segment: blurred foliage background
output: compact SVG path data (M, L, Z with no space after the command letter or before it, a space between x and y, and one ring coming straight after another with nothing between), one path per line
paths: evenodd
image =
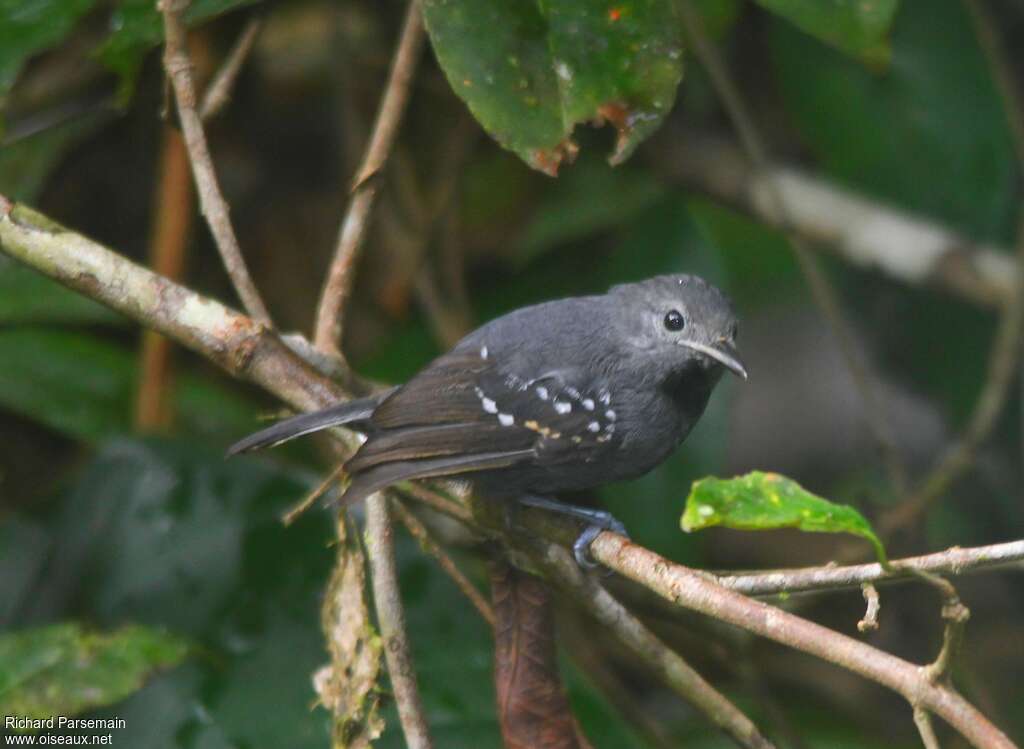
M319 624L320 599L333 559L329 513L314 511L286 530L278 515L317 482L326 455L307 444L225 463L222 450L277 406L180 349L160 376L168 404L157 421L140 418L141 332L121 318L0 257L0 626L9 631L73 620L105 632L136 623L191 645L190 655L137 689L112 690L94 714L126 718L114 744L135 747L323 747L329 744L329 716L313 706L311 675L326 659ZM895 501L841 355L781 235L677 175L677 143L705 136L734 137L706 73L680 42L682 83L659 128L619 167L607 165L616 140L611 128L577 127L578 158L551 180L485 135L459 95L490 128L504 116L451 85L428 50L384 184L349 317L346 350L357 371L385 382L402 381L474 324L524 304L666 272L698 272L728 290L742 315L740 345L752 374L750 383L725 382L686 447L650 476L601 493L637 541L673 559L706 568L757 568L826 563L836 553L837 539L793 533L680 532L678 519L693 479L759 469L783 472L823 496L855 505L871 519ZM1021 185L1005 112L967 12L958 0L909 0L869 3L702 0L698 5L778 160L997 248L1011 248ZM251 17L264 23L226 110L207 125L212 151L250 267L280 329L308 332L349 186L376 108L404 8L396 2L195 0L190 47L200 77L211 74ZM0 0L0 190L141 262L149 262L160 212L170 210L188 239L182 280L205 294L234 300L213 245L187 194L179 211L157 199L172 126L160 116L167 101L158 52L160 22L149 0ZM906 284L824 252L825 269L842 300L910 473L920 477L962 428L984 380L996 313L944 291ZM903 701L838 669L694 617L667 618L648 606L652 626L787 747L914 747L917 734ZM413 542L401 538L399 562L420 683L439 747L497 747L489 629ZM567 607L559 613L567 680L582 725L596 747L728 746L699 716L666 692L591 623ZM888 540L891 556L1007 540L1024 534L1020 387L973 470L909 532ZM1024 582L999 573L964 578L958 588L973 612L958 679L963 691L1012 736L1023 737ZM923 663L942 640L938 601L930 590L906 586L883 591L882 627L871 642ZM855 591L793 599L786 606L853 635L863 602ZM1024 2L991 3L1007 43L1024 35ZM45 678L45 662L4 674L0 662L0 703L18 679ZM494 39L465 37L467 66L515 26L491 26ZM403 745L393 711L380 747ZM458 560L483 584L482 561L466 550ZM1010 47L1018 87L1024 76L1020 43ZM529 162L532 144L511 144ZM671 69L658 80L672 94Z

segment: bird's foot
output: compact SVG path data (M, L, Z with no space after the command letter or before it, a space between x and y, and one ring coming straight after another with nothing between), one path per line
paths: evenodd
M629 538L625 526L608 511L566 504L540 496L528 495L520 499L520 505L544 509L585 521L586 525L573 544L574 558L583 569L595 569L601 565L590 555L590 546L601 532L608 530Z

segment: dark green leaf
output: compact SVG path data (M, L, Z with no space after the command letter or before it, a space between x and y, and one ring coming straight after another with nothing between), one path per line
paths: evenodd
M661 122L671 108L682 73L682 48L672 0L627 0L620 2L580 0L558 0L542 3L525 3L514 0L426 0L423 4L424 17L438 59L456 93L464 99L478 121L500 143L539 170L555 175L562 160L575 152L571 136L577 124L596 120L609 121L620 133L611 161L620 164Z
M770 33L771 50L786 105L799 131L828 173L857 189L952 225L975 239L1008 242L1015 224L1017 177L1014 152L1000 100L973 32L971 21L959 0L906 3L897 17L892 34L893 62L885 76L873 75L858 64L826 48L782 22L773 23Z
M870 525L859 512L850 506L834 504L808 492L792 480L778 474L756 471L731 479L705 478L694 482L681 521L682 529L687 532L715 526L722 526L744 530L765 530L783 528L794 528L809 532L848 533L860 536L871 542L879 559L883 564L887 563L884 547Z
M0 714L38 719L54 716L70 716L120 701L138 689L155 670L176 665L186 656L188 648L183 639L140 626L128 626L108 634L87 632L73 622L0 635Z
M887 37L900 0L756 0L759 4L785 18L804 31L860 59L874 67L883 67L889 63L891 52Z

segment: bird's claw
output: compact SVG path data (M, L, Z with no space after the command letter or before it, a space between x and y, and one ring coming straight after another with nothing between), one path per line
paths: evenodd
M590 547L593 541L603 532L607 530L629 538L628 534L623 524L610 514L603 518L586 526L577 538L573 544L574 557L582 569L592 570L602 566L593 557L590 552ZM609 569L608 574L612 574Z

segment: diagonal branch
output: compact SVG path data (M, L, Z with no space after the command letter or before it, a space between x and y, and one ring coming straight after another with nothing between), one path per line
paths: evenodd
M313 337L315 345L325 352L340 355L344 323L344 310L353 287L355 271L364 241L379 184L379 174L387 160L406 106L424 38L424 30L418 0L410 0L405 20L377 117L366 152L353 184L351 199L341 225L333 259L320 298Z
M889 688L903 696L913 708L927 709L947 722L975 746L985 749L1017 749L1007 736L961 696L946 685L932 682L923 668L856 640L762 602L751 599L726 589L699 572L674 563L611 532L603 532L592 544L591 551L595 559L611 569L656 593L679 607L699 612L792 648L805 652L842 667Z
M206 218L226 270L245 309L258 321L270 325L270 317L245 264L229 215L229 209L219 186L200 117L196 110L196 95L191 63L186 50L186 34L181 16L188 4L188 0L159 0L157 6L163 15L165 34L164 67L174 90L182 130L191 161L202 213Z

